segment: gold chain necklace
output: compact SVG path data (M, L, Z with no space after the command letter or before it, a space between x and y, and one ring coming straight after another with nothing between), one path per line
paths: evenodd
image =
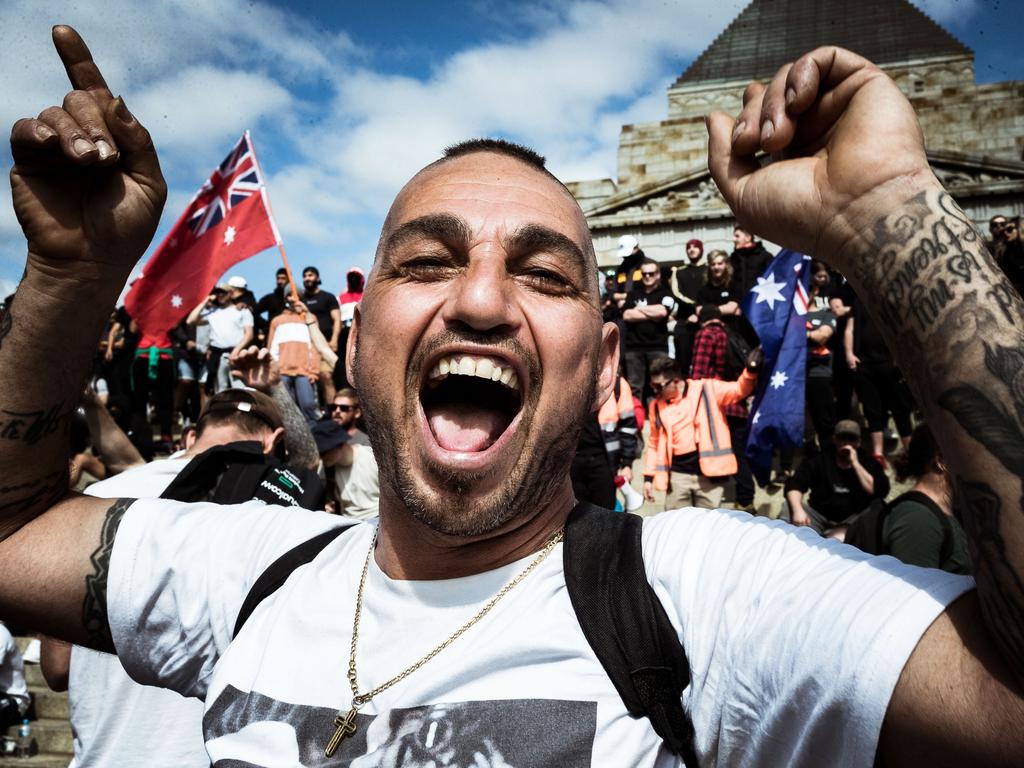
M374 551L377 534L375 530L362 570L356 597L348 673L348 678L353 695L351 708L344 716L339 712L334 721L336 730L325 748L325 756L331 757L344 739L356 732L355 718L359 709L377 695L396 684L421 667L451 644L485 616L497 602L516 586L543 561L563 537L565 530L561 529L552 535L545 546L528 566L498 592L471 618L446 639L420 659L387 681L367 692L359 693L356 672L356 653L364 590L369 564Z

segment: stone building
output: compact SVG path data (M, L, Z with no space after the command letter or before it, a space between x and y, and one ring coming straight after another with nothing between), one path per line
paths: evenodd
M619 144L617 178L568 183L586 213L601 266L616 265L615 246L621 234L637 235L645 252L665 265L682 262L684 243L693 236L704 240L706 248L732 249L732 217L706 167L707 136L702 117L713 109L738 114L744 88L752 79L769 80L781 65L818 46L831 43L857 52L881 66L897 82L918 112L932 168L969 215L982 226L995 213L1024 214L1024 81L975 84L974 53L907 0L753 0L668 89L668 118L659 122L622 126Z

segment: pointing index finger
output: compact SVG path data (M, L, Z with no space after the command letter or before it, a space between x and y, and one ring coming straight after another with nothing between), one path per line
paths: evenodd
M101 105L113 99L112 95L89 50L82 38L72 27L64 25L55 25L52 31L52 39L74 89L88 91L98 98Z

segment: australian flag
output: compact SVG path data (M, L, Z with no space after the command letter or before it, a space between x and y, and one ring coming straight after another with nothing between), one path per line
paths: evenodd
M773 451L777 448L798 446L802 443L804 428L806 361L807 350L806 327L810 273L810 257L784 248L775 256L742 303L742 310L760 339L765 358L755 394L746 449L754 476L763 485L768 483L772 463Z

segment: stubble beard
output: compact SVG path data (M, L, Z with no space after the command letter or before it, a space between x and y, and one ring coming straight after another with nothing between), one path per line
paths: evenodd
M544 430L531 440L537 427L533 418L542 388L539 381L531 389L530 402L524 403L521 423L523 452L503 483L488 495L469 504L464 497L477 483L491 479L492 471L477 473L464 472L431 463L426 466L426 478L417 478L411 472L409 428L416 423L418 390L414 387L405 391L415 393L400 403L378 384L359 376L360 358L358 346L355 351L354 368L359 387L363 416L378 465L381 487L390 489L414 518L436 532L449 536L474 537L495 531L519 515L529 515L547 503L567 477L585 419L594 417L590 410L597 391L596 364L586 385L577 390L576 408L561 408L568 418ZM389 418L389 414L399 414L398 419Z

